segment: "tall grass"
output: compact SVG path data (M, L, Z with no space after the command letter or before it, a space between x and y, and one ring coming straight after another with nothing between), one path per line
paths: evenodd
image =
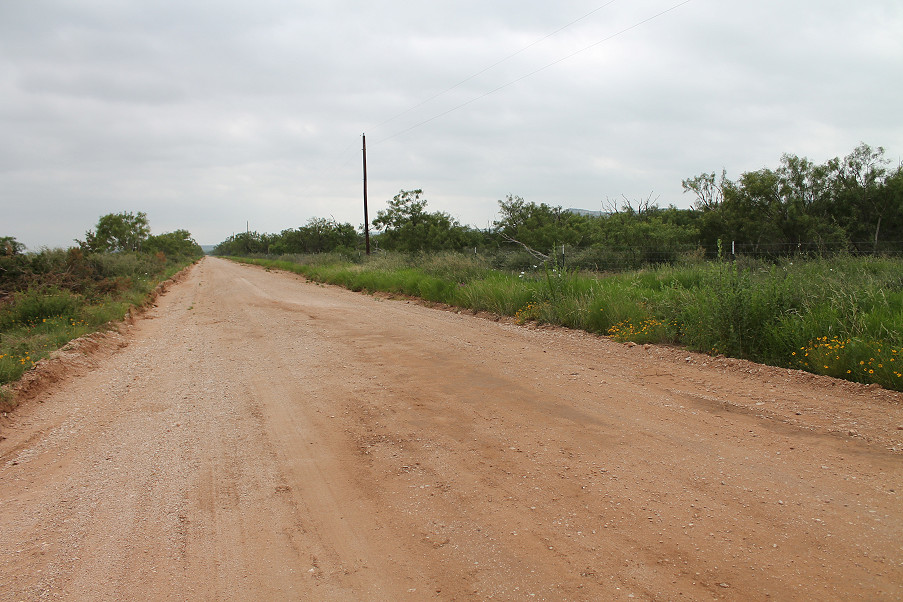
M295 271L317 281L341 285L353 290L384 291L421 297L433 301L515 317L516 321L558 324L612 337L619 341L676 344L698 351L740 358L903 390L903 261L898 259L858 257L767 262L754 260L691 262L611 275L571 272L552 267L527 268L520 272L494 270L484 257L455 254L409 257L385 254L355 263L319 260L300 263L259 259L246 261Z

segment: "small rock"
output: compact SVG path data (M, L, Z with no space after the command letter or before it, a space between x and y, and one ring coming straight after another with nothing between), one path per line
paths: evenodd
M725 583L718 583L719 587L725 588L729 588L730 587L729 584Z

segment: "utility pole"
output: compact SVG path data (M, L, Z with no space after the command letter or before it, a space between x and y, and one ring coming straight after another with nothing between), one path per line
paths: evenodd
M363 154L363 190L364 212L365 241L366 249L366 254L369 256L371 252L370 249L369 221L368 215L367 180L367 169L366 146L366 139L365 134L362 134L362 138L363 146L362 150Z

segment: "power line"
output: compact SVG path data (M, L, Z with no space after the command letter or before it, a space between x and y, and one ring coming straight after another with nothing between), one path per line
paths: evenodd
M592 10L580 17L564 25L505 57L462 80L454 85L393 116L366 130L372 131L408 113L457 88L475 78L548 39L616 2L618 0L612 0ZM343 148L321 173L328 173L336 169L340 162L344 166L351 162L351 155L348 154L355 144L352 143Z
M605 38L543 66L456 106L422 121L371 144L372 147L404 134L447 115L523 80L533 76L547 69L626 33L687 4L693 0L683 0L683 1L617 32Z
M395 115L370 128L371 131L376 129L426 104L439 97L444 95L473 79L533 47L551 37L572 26L617 1L618 0L611 0L563 26L507 56L471 75L450 87Z
M372 147L404 134L460 109L571 58L637 28L692 1L685 0L669 8L653 15L596 42L556 60L467 101L386 137L370 143ZM458 87L545 40L612 4L618 0L611 0L539 39L463 80L443 91L400 113L374 126L371 130L386 124L403 115ZM349 164L354 157L349 153L355 143L350 143L320 172L321 176L336 169L340 163L344 166ZM307 191L313 188L312 184L307 187Z

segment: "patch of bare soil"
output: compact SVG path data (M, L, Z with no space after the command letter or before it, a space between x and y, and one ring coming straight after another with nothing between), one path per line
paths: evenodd
M801 373L657 346L623 345L584 333L516 325L306 282L300 277L207 258L129 327L82 344L103 349L87 355L74 348L61 361L72 366L6 420L0 447L0 599L457 600L900 599L903 595L903 395Z

